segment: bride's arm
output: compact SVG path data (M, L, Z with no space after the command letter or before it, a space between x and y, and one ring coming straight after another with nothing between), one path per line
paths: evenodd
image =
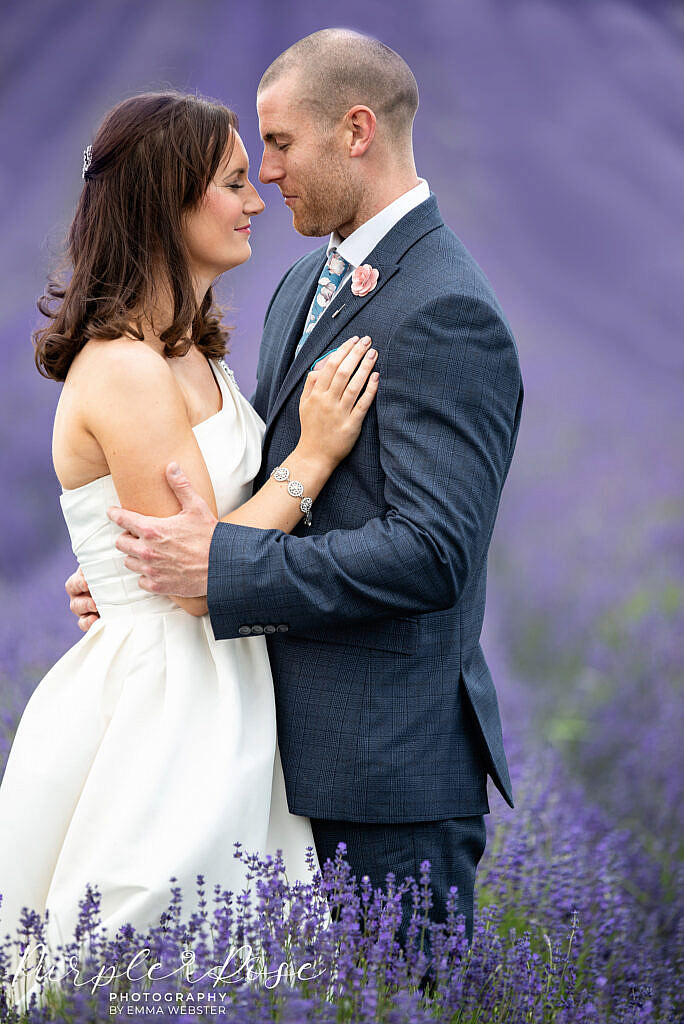
M170 461L181 464L193 487L216 516L217 511L211 479L189 421L184 399L166 360L146 345L123 340L103 342L93 361L92 382L83 406L84 425L102 447L122 508L156 517L169 517L179 512L179 503L166 481L165 468ZM356 400L371 371L374 360L359 343L354 346L351 339L327 360L323 370L309 376L302 399L302 437L285 461L293 478L303 482L306 494L315 499L336 466L351 449L377 389L377 381L371 379L360 399ZM291 531L303 516L298 503L282 483L269 479L256 495L225 519L242 525ZM174 601L194 616L207 613L206 599L173 597ZM363 358L359 372L353 373Z
M304 483L306 496L316 498L334 470L350 451L359 435L362 422L377 392L377 378L368 380L375 361L375 350L371 349L364 355L370 344L370 338L360 340L353 337L328 356L318 372L309 374L301 397L299 409L301 431L299 443L282 462L290 472L290 478ZM226 516L220 521L263 529L278 529L289 534L303 517L299 501L292 498L283 483L269 478L253 497ZM365 393L358 398L366 384Z
M81 403L83 426L95 439L102 449L118 495L123 507L159 517L168 517L178 512L178 502L166 481L164 470L170 457L185 459L194 485L216 515L216 503L210 476L191 427L182 393L165 359L145 344L126 339L91 344L87 379L88 389ZM173 598L175 602L192 614L203 614L202 599Z

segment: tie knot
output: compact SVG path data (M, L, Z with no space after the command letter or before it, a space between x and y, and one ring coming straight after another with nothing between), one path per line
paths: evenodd
M340 255L335 247L330 251L326 265L326 269L330 277L337 279L336 284L342 278L351 265L344 257Z

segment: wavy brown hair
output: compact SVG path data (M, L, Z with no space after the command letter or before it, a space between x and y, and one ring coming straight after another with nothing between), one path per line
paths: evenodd
M162 286L173 297L173 319L160 334L166 357L184 355L193 343L210 358L225 354L227 334L209 288L198 309L183 232L183 214L199 205L227 149L230 154L239 122L235 113L221 104L196 96L173 92L139 94L120 103L107 114L93 141L91 162L84 174L84 185L67 238L66 261L72 272L67 282L52 276L37 307L52 322L33 333L36 365L43 376L63 382L73 359L90 338L110 340L125 335L142 340L141 317L149 317Z

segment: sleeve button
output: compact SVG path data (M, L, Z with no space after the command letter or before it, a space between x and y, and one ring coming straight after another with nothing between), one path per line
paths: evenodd
M241 625L238 630L238 633L243 636L251 634L251 627L247 625Z
M288 631L289 627L287 624L278 624L277 628L277 632L279 632L283 633Z
M260 624L256 624L251 627L252 634L257 635L261 635L264 631L264 627Z
M268 624L264 626L264 633L267 634L271 634L276 632L276 626L272 624Z

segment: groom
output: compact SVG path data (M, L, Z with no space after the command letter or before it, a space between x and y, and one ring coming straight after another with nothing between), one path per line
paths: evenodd
M267 423L258 488L293 447L299 435L298 403L311 364L353 335L369 334L378 353L379 391L356 446L314 502L311 527L301 524L292 535L217 522L182 474L167 475L184 511L163 521L116 509L110 517L127 531L117 542L147 591L185 596L207 595L216 639L267 634L275 685L279 741L291 812L310 817L321 864L344 840L352 870L380 887L389 871L418 878L422 860L431 861L435 920L445 920L448 887L455 884L471 938L475 871L486 842L487 773L513 807L494 686L479 641L484 611L487 551L518 431L523 391L514 340L489 282L465 248L444 223L427 183L416 176L411 131L419 99L415 79L403 59L375 39L344 30L324 30L302 39L278 57L261 79L257 102L264 151L259 180L278 185L300 234L331 239L291 267L278 286L266 313L254 406Z

